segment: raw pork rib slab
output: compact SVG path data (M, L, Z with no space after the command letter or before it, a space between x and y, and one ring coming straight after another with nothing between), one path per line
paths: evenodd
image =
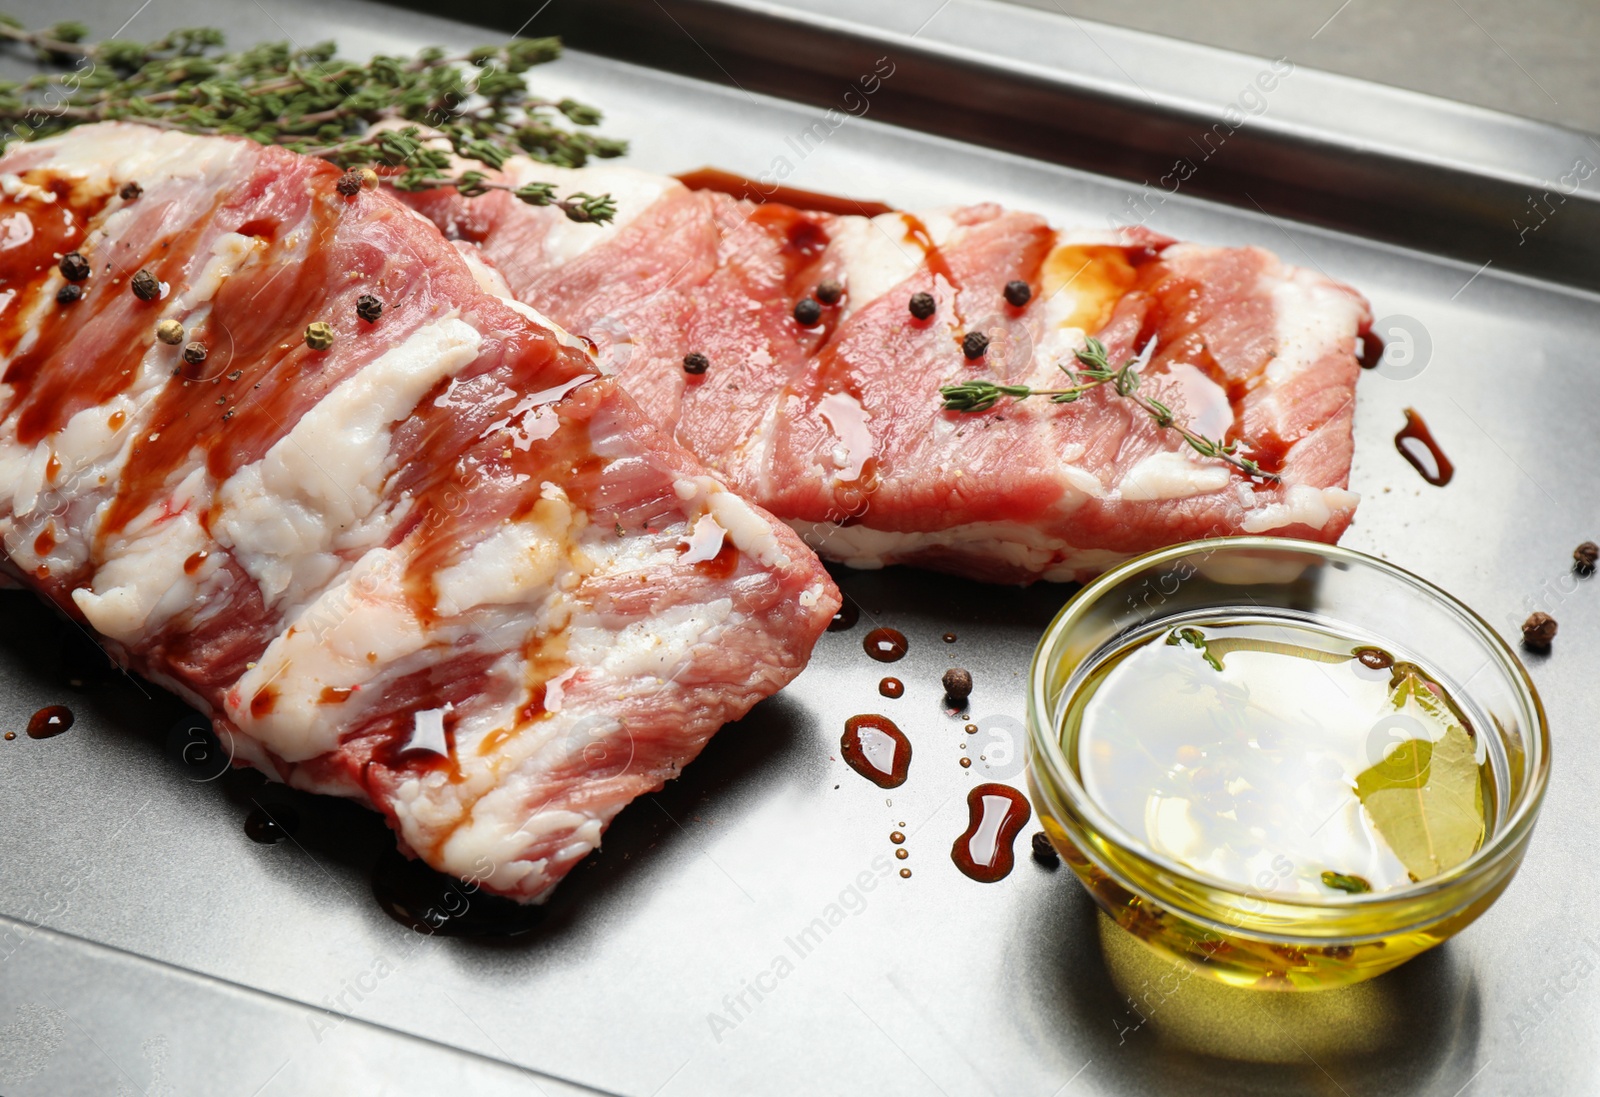
M552 210L527 207L502 192L471 199L438 191L412 200L450 236L477 244L520 299L595 342L639 405L746 497L788 521L823 555L863 568L904 561L996 581L1086 578L1133 554L1194 537L1260 532L1335 541L1351 520L1358 497L1348 491L1357 341L1372 320L1356 292L1258 249L1181 245L1143 230L1060 232L1036 215L982 205L919 215L842 216L746 201L612 165L570 171L515 158L504 170L513 182L554 181L561 193L609 191L618 197L619 217L600 233L585 233ZM1234 441L1281 482L1256 482L1198 455L1127 402L1102 390L1070 405L1004 400L985 414L944 412L939 386L974 379L1059 389L1088 334L1102 339L1114 365L1144 355L1142 392L1161 399L1200 435ZM845 294L809 328L795 321L794 306L826 278L840 282ZM973 330L991 337L988 353L969 362L960 343ZM918 291L935 297L937 314L919 322L907 308ZM1017 308L1002 295L1013 279L1029 283L1032 299ZM686 376L681 359L693 351L710 359L706 373Z
M791 530L741 500L648 422L575 340L493 290L504 286L387 193L337 194L331 165L252 143L107 123L13 150L0 161L0 526L11 572L103 636L122 661L206 710L238 757L298 787L368 800L427 864L523 900L540 900L585 855L621 807L677 774L714 732L797 675L839 602L831 580ZM61 302L60 256L78 250L92 264L80 300ZM168 317L209 350L199 364L154 337ZM301 336L317 320L333 327L332 348L317 352ZM130 280L142 268L159 280L159 297L142 301ZM360 294L385 302L376 323L357 318Z

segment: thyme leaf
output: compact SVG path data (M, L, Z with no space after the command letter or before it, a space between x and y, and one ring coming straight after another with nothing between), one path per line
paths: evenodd
M1181 646L1186 644L1198 650L1206 662L1214 669L1220 672L1224 669L1220 656L1210 650L1210 642L1198 628L1186 627L1173 630L1166 639L1166 644L1170 646Z
M570 168L625 152L625 143L586 131L603 120L599 110L571 99L542 100L529 93L524 73L560 55L561 43L555 38L518 39L457 54L430 47L411 57L376 56L364 63L340 59L332 41L301 48L279 41L228 53L222 33L214 28L182 28L149 43L112 39L90 43L88 26L68 20L34 32L8 15L0 15L0 43L28 47L40 61L71 68L0 84L0 143L45 137L84 123L123 120L196 134L240 136L314 155L346 168L371 166L394 188L409 191L455 186L467 197L504 189L526 204L558 207L574 222L603 223L616 214L610 195L575 194L559 200L548 183L513 186L492 181L480 170L458 170L451 154L499 169L515 154Z
M1361 876L1341 873L1325 869L1321 874L1321 880L1324 885L1330 888L1352 894L1366 893L1372 891L1371 884Z

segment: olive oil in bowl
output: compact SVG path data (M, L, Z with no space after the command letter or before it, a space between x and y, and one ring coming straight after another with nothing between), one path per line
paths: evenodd
M1079 688L1066 714L1062 735L1086 792L1117 824L1154 853L1226 884L1325 899L1410 886L1462 864L1480 848L1494 804L1495 766L1467 715L1433 674L1373 643L1292 621L1240 618L1161 627L1140 636L1103 661Z
M1240 537L1174 547L1125 564L1084 589L1050 627L1035 657L1030 703L1030 774L1036 807L1052 841L1104 911L1148 946L1227 984L1274 989L1317 989L1355 982L1385 971L1458 932L1499 896L1519 864L1548 776L1548 734L1532 684L1501 639L1447 595L1380 561L1336 547Z

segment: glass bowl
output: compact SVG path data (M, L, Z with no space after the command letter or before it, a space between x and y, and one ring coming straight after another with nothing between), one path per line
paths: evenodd
M1180 544L1130 560L1090 583L1065 606L1039 642L1031 667L1028 710L1031 788L1036 809L1053 844L1106 914L1148 946L1226 984L1267 989L1320 989L1354 983L1382 973L1457 933L1482 913L1506 887L1522 860L1548 781L1550 746L1545 713L1527 673L1509 647L1482 619L1442 590L1390 564L1347 548L1289 539L1238 536ZM1466 712L1479 736L1487 736L1496 794L1482 846L1469 859L1437 876L1393 890L1327 897L1271 892L1208 876L1150 849L1087 797L1074 763L1076 743L1062 743L1063 716L1075 693L1106 656L1166 623L1212 614L1241 614L1330 627L1417 655Z

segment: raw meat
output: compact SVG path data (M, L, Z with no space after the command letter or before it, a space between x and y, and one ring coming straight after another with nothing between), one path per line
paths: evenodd
M436 191L414 202L450 236L477 245L519 298L599 344L602 358L646 411L747 498L789 522L824 556L863 568L904 561L988 580L1084 579L1133 554L1196 537L1260 532L1336 541L1358 503L1348 487L1358 337L1372 322L1363 298L1320 274L1288 266L1261 249L1182 245L1142 229L1079 233L1054 229L1042 218L990 204L916 215L846 216L754 203L613 165L572 171L515 158L503 170L511 182L552 181L561 193L610 191L619 199L619 217L601 233L581 233L553 210L527 207L502 192L471 199ZM1100 390L1070 405L1005 400L978 415L942 411L939 386L974 379L1058 389L1089 334L1102 339L1115 365L1140 357L1144 392L1162 400L1199 434L1232 442L1281 480L1256 482L1196 452L1126 401ZM845 296L809 328L795 321L793 307L826 278L840 282ZM920 322L907 309L918 291L935 297L937 314ZM991 338L986 354L967 360L961 341L976 330ZM1032 298L1019 308L1002 296L1012 280L1028 282ZM680 368L691 351L706 355L711 368L696 377Z
M293 785L371 802L426 863L522 900L542 900L627 803L675 776L717 730L794 677L840 602L829 577L792 531L728 491L594 368L587 347L504 294L499 277L385 192L338 193L331 165L249 142L106 123L12 149L0 162L0 525L10 572L98 632L121 661L208 711L237 758ZM80 300L61 301L59 258L76 250L90 261ZM332 327L332 346L318 351L301 333L319 321ZM177 346L156 340L164 318L188 329ZM376 321L357 317L358 296L382 300ZM138 270L154 275L153 300L134 293Z

